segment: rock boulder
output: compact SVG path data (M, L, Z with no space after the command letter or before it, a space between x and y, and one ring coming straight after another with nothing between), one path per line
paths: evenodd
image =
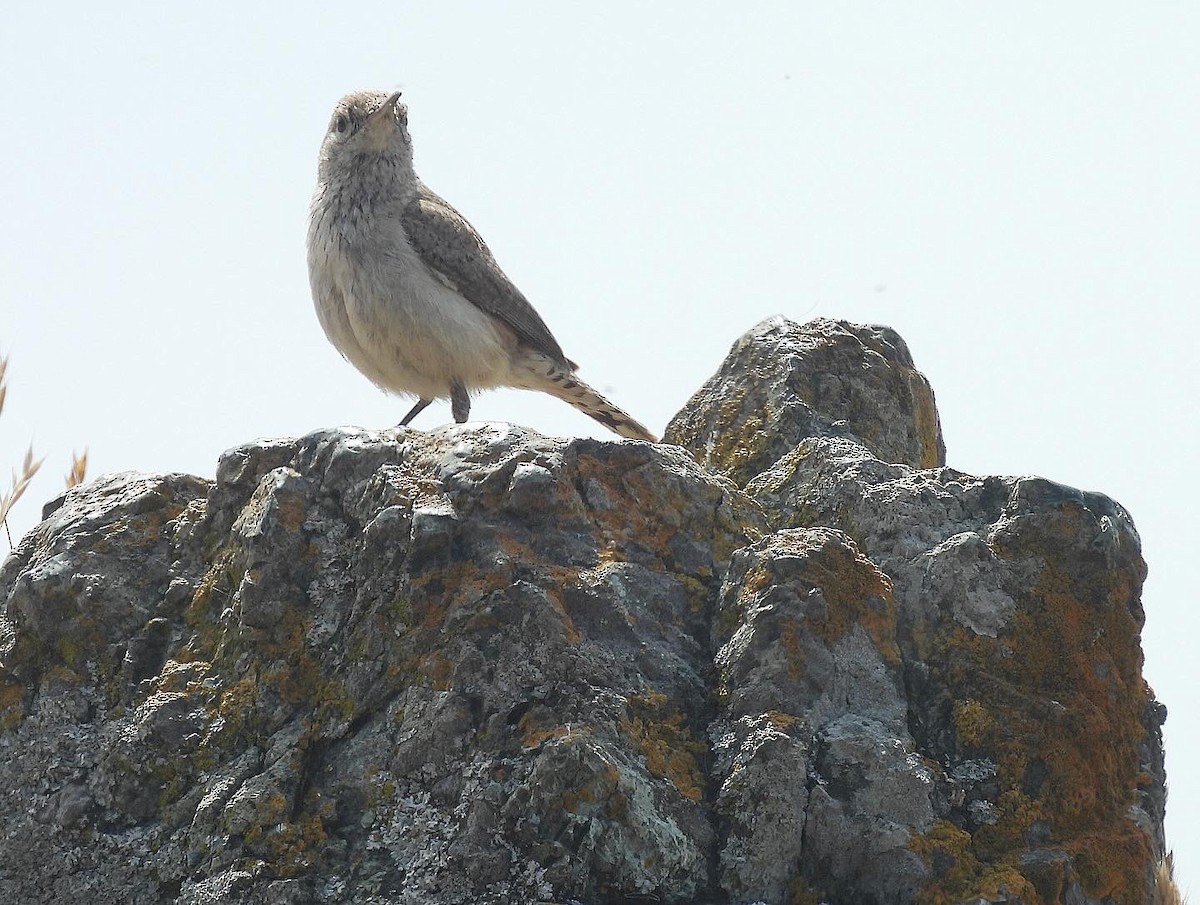
M1145 903L1164 847L1163 712L1141 676L1141 546L1129 515L1110 499L1036 478L976 477L947 468L933 395L895 331L823 320L802 326L777 318L756 326L668 428L664 444L551 439L506 424L474 424L424 431L343 429L245 445L223 455L213 482L182 475L110 475L68 492L0 568L0 901L122 903L422 903L854 903Z

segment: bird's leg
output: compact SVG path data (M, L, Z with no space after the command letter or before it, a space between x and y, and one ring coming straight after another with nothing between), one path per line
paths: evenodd
M406 426L422 411L432 403L431 399L420 398L413 407L401 421L398 426Z
M471 404L469 395L465 387L457 382L453 382L451 388L451 400L452 414L455 422L460 424L466 422L468 418Z

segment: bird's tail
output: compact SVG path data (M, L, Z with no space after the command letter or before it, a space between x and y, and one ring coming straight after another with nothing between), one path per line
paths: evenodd
M542 391L561 399L623 437L657 443L658 439L647 428L611 402L595 389L575 375L574 371L544 353L524 349L515 371L515 385L523 388Z

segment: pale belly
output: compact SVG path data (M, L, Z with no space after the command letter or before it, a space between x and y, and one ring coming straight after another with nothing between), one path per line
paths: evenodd
M410 249L393 247L384 266L370 269L354 266L339 257L330 257L320 286L314 283L314 299L323 328L331 342L358 370L383 389L428 399L449 397L454 382L471 390L509 384L515 338L508 329L428 273Z

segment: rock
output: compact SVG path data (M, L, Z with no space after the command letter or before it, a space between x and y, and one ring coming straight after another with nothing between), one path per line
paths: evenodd
M663 440L689 449L701 463L730 477L740 486L769 467L804 438L815 436L849 437L883 460L928 468L944 464L945 451L932 390L924 376L916 370L906 344L893 329L881 326L863 326L821 318L801 325L776 316L762 322L737 341L719 370L668 424Z
M177 475L114 475L71 490L0 568L0 901L135 903L773 903L1145 902L1163 846L1162 710L1141 678L1141 547L1129 516L1112 500L1034 478L974 477L946 468L932 395L895 332L829 321L800 326L778 319L757 326L667 430L677 445L551 439L499 423L379 432L347 429L248 444L223 455L214 483Z

